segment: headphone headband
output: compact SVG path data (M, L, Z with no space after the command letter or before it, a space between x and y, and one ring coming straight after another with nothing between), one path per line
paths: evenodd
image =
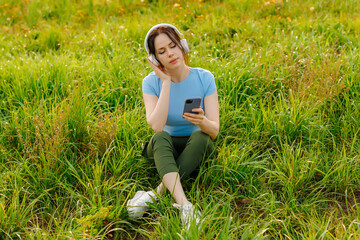
M147 43L149 35L156 29L160 27L169 27L176 31L182 39L184 38L183 34L174 26L170 24L164 23L160 23L162 24L158 24L152 27L148 32L145 38L144 45L145 48L148 54L149 54L148 44Z

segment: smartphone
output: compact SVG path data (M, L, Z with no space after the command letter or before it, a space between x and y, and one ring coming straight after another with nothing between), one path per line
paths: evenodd
M197 114L197 112L192 112L192 109L197 108L199 108L201 103L201 98L189 98L191 99L186 99L184 103L183 114L187 112L188 113L193 113Z

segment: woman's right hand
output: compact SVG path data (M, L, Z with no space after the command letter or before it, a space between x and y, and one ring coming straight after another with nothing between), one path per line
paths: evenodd
M151 62L148 57L146 58L149 63L150 63L151 67L154 71L157 76L164 82L171 81L171 76L165 71L167 70L163 70L159 67L158 67Z

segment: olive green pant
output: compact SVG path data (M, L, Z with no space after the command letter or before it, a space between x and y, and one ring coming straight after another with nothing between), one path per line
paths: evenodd
M142 155L151 160L154 160L156 168L161 178L162 179L165 174L172 172L178 172L181 178L182 179L188 176L198 167L202 160L208 157L215 149L214 143L209 136L201 131L196 131L190 136L181 137L171 136L165 131L154 134L150 141L145 148Z

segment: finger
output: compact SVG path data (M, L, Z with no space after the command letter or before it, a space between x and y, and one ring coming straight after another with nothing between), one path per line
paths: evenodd
M200 113L201 114L195 113L184 113L185 116L195 119L203 119L204 117L204 115Z
M187 120L192 122L195 121L195 118L188 114L185 115L184 113L183 117Z
M186 113L185 112L186 115L184 115L188 117L189 118L194 119L198 119L202 116L198 114Z
M156 66L148 57L146 58L149 63L150 63L151 67L154 71L157 76L161 78L161 76L166 76L164 75L168 76L168 75L167 71L163 68L160 66L162 65Z
M201 107L199 108L195 108L191 110L194 112L196 112L203 115L204 113L203 109Z
M203 119L201 119L197 117L192 117L188 115L183 114L185 115L183 115L184 119L185 119L190 122L196 125L200 124L202 120ZM196 114L195 116L197 116Z
M155 70L157 69L157 67L147 56L146 59L150 64L154 71Z
M199 123L199 121L193 118L187 116L183 117L188 121L196 125L200 124Z

